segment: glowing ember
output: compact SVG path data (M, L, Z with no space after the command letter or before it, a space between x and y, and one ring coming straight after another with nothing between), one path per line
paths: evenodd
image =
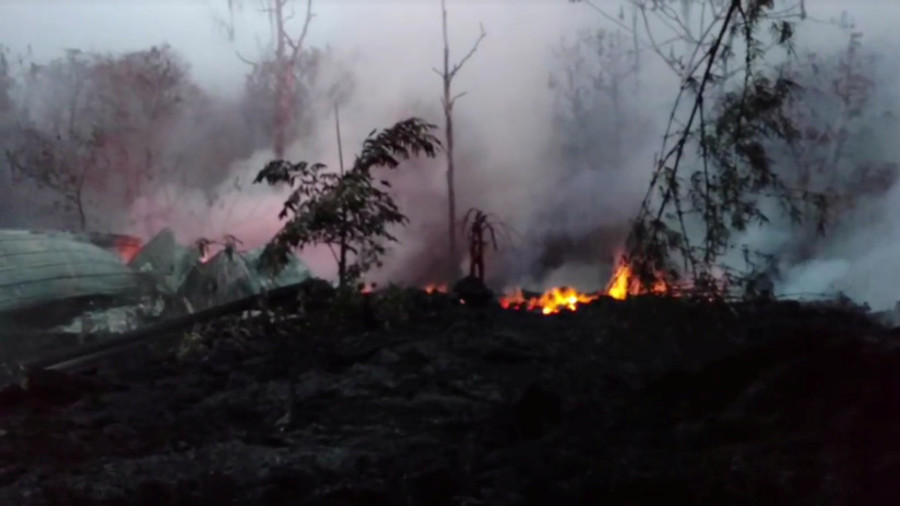
M424 287L424 291L429 294L438 293L446 293L448 292L446 284L430 284Z
M511 294L500 298L500 305L505 309L522 309L530 311L539 310L546 315L559 313L563 310L575 311L579 304L586 304L598 299L600 295L594 294L585 294L568 287L557 287L549 290L540 296L526 298L521 290L517 290Z
M652 288L648 290L642 287L638 279L634 278L631 268L626 263L621 263L617 268L610 281L607 287L607 294L611 297L618 300L624 300L630 295L635 295L645 293L663 294L668 292L668 288L663 281L658 281Z
M122 236L115 239L115 248L122 261L126 263L130 262L142 248L142 243L140 239L130 237Z

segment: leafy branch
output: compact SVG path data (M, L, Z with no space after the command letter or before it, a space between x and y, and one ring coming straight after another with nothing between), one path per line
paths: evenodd
M389 230L391 226L408 224L408 218L400 210L391 196L389 181L375 177L374 168L394 169L404 160L421 155L434 158L441 146L440 140L431 133L436 126L417 118L410 118L379 132L373 130L366 139L350 170L341 174L329 172L324 164L303 162L293 163L282 160L271 161L257 175L253 183L267 182L270 186L285 184L293 188L278 217L287 222L266 247L261 260L276 271L286 264L292 251L319 244L340 250L340 258L346 258L348 253L354 258L339 275L340 286L347 286L373 267L381 267L381 259L386 252L386 243L398 241Z
M662 149L648 189L628 238L624 258L643 286L657 286L661 282L671 285L689 285L692 291L708 295L721 295L733 288L746 285L749 273L736 273L722 262L722 257L735 248L734 233L744 231L752 224L767 224L770 218L763 210L763 202L774 200L793 221L799 221L811 212L820 217L825 215L826 200L823 195L791 188L780 178L765 147L768 140L777 138L792 144L798 133L784 110L796 87L793 81L783 76L769 78L760 69L767 48L756 36L763 21L770 20L773 44L791 51L794 29L789 21L778 16L770 17L775 4L769 0L731 0L723 14L717 35L697 63L700 75L692 71L684 80L670 118ZM743 81L735 90L710 98L712 88L727 78L727 64L732 55L731 40L738 37L743 41ZM689 144L697 146L699 153L698 167L685 176L686 151ZM687 119L679 130L675 131L676 115L687 96L693 96Z

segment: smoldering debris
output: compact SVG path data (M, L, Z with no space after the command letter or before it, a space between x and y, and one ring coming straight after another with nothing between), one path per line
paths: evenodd
M243 253L221 250L206 261L195 263L185 277L178 292L178 298L185 302L189 311L206 309L270 290L302 282L310 277L310 270L295 256L291 256L287 264L272 276L262 268L261 260L264 246Z
M274 276L259 264L263 248L231 252L221 251L207 259L198 249L178 243L170 229L164 229L135 253L135 241L109 234L79 234L10 230L0 231L0 316L4 323L5 337L1 344L6 360L49 352L56 348L98 343L167 319L207 309L304 281L310 277L309 269L296 258Z

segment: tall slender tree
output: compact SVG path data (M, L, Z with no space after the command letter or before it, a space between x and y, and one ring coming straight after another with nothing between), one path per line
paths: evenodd
M443 56L443 69L432 69L441 77L443 86L442 104L445 120L445 150L447 162L446 176L448 204L448 273L451 279L459 276L459 259L457 246L455 176L454 149L453 108L457 99L461 98L466 92L458 93L454 95L452 91L452 82L454 78L464 65L475 53L486 34L483 25L479 36L470 49L461 60L451 65L448 30L448 13L445 0L441 0L442 16Z

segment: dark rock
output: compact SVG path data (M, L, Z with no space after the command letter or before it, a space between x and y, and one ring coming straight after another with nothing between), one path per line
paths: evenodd
M414 504L425 504L437 506L452 506L456 504L454 498L459 490L459 481L457 475L449 468L442 466L436 466L420 471L406 478L406 484L407 492L412 499Z
M527 439L535 439L541 437L559 425L562 417L562 400L561 396L536 384L531 384L513 406L514 424L521 436Z
M471 276L467 276L458 281L453 287L452 291L455 296L466 305L470 307L484 307L495 300L495 295L483 282Z
M98 389L100 383L87 377L67 374L59 371L46 369L28 371L23 386L30 400L48 404L68 404L77 401L85 394Z
M27 393L19 384L9 384L0 391L0 408L8 409L18 405L27 398Z

